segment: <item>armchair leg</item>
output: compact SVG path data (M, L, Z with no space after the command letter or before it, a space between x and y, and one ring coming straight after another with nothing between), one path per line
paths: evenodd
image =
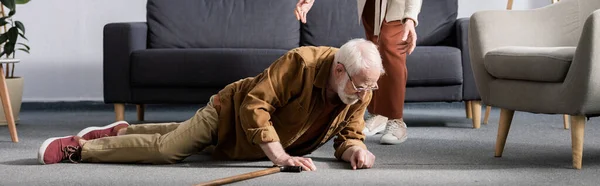
M137 104L137 117L138 121L144 121L144 119L145 105L143 104Z
M468 119L472 119L472 101L465 101L465 106L466 116Z
M477 129L480 128L481 122L481 101L471 101L472 116L473 128Z
M581 169L582 165L582 157L584 138L584 133L586 117L584 116L571 116L571 120L572 128L571 130L572 146L573 168L577 169Z
M563 116L564 129L569 129L569 115L565 114Z
M502 109L501 108L498 130L496 145L495 152L495 157L501 157L503 152L507 137L512 121L514 114L514 110Z
M115 104L114 103L114 107L116 116L116 121L122 121L124 120L125 104L119 103Z
M486 106L486 109L484 119L483 124L488 124L489 116L489 115L491 111L491 106Z

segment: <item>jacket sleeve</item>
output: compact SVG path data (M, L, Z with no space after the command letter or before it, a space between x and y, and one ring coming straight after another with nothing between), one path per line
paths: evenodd
M403 17L402 15L402 20L409 19L411 19L415 21L415 26L419 25L418 24L418 16L421 10L422 2L422 0L405 0L405 9Z
M366 145L364 144L365 136L362 132L365 126L364 115L366 111L367 107L370 102L372 97L372 93L370 92L365 96L365 100L361 102L361 105L356 110L350 117L348 124L339 132L334 140L335 157L340 160L342 160L342 156L345 151L349 148L353 146L358 146L362 148L367 149Z
M256 77L256 84L254 88L250 90L244 99L239 109L239 113L241 124L247 138L252 144L256 144L268 142L278 142L279 138L271 122L271 113L275 112L276 108L286 104L289 99L301 91L303 82L302 74L304 73L304 63L301 58L294 49L284 55L277 60L260 75Z

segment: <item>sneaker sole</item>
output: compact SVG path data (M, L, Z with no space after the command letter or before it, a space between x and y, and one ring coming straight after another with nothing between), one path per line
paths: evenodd
M396 140L387 140L382 138L380 141L381 144L388 145L395 145L405 142L407 140L408 136L404 136L402 139Z
M367 136L372 136L377 134L380 133L385 130L386 125L384 124L383 124L379 126L373 130L367 130L369 129L365 127L365 130L364 128L363 133Z
M41 146L38 152L38 162L42 164L42 165L46 165L46 164L43 159L45 151L50 143L58 139L71 137L73 136L65 136L63 137L58 137L50 138L44 141Z
M101 127L97 127L93 126L94 127L88 127L84 129L77 134L78 137L82 137L86 134L92 131L97 130L102 130L114 127L120 124L124 123L128 125L130 125L125 121L118 121L109 125Z

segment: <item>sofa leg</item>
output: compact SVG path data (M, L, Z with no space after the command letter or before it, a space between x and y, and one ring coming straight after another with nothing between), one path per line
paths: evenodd
M124 120L125 104L119 103L115 104L114 105L115 113L116 117L116 121L122 121Z
M507 137L512 121L514 114L514 110L502 109L501 108L499 124L495 150L495 157L501 157L503 152Z
M480 128L481 120L481 101L471 101L472 116L473 128L477 129Z
M483 124L488 124L489 116L489 115L491 111L491 106L486 106L486 109L484 119Z
M469 119L473 118L472 117L472 104L471 106L472 102L471 104L472 101L465 101L465 107L466 117Z
M565 114L564 113L563 118L564 129L569 129L569 115Z
M573 168L577 169L581 169L582 165L582 157L584 138L584 133L586 117L584 116L571 116L571 124L572 126L571 130L572 146Z
M137 107L137 117L138 121L144 121L144 119L145 105L143 104L137 104L136 109Z

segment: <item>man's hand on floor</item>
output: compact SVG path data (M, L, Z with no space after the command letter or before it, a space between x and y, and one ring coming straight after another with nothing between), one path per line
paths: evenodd
M280 142L269 142L267 143L261 143L260 146L267 156L275 165L284 166L300 166L306 171L313 171L317 169L313 162L312 159L308 158L291 156L285 152Z
M277 158L274 163L278 165L289 166L300 166L306 171L315 171L316 167L313 162L311 158L300 157L294 156L289 156L287 154Z
M375 157L371 152L366 149L356 146L352 146L345 151L342 156L342 159L346 161L350 162L353 170L360 169L367 169L372 167L376 158Z

